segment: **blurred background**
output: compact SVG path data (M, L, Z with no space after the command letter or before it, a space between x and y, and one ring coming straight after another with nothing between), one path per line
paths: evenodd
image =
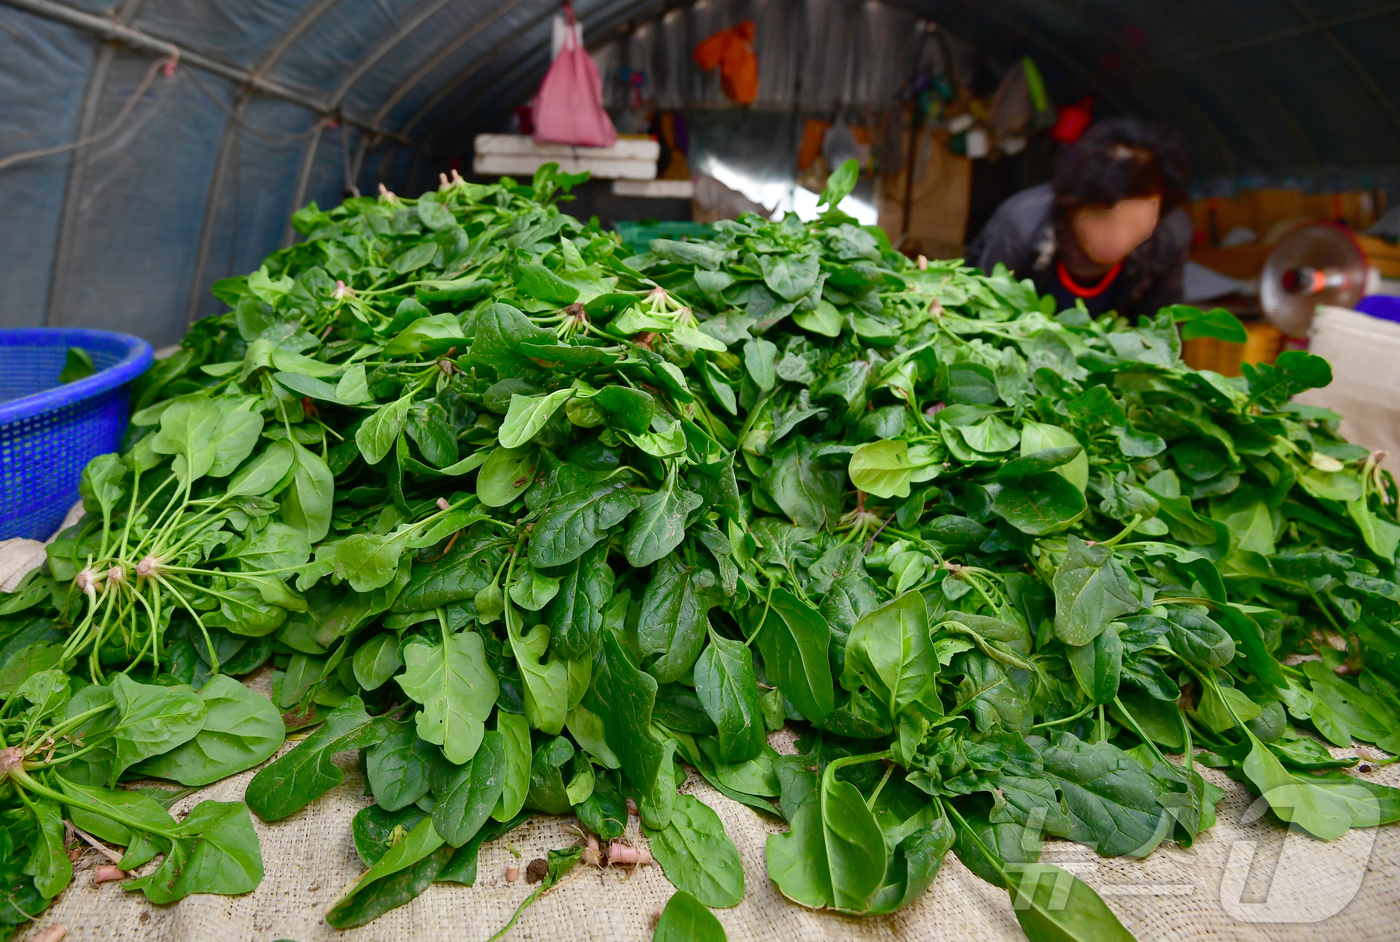
M1209 3L1192 0L697 0L580 0L574 10L620 140L607 154L532 143L532 100L567 27L555 0L0 0L0 326L88 326L135 333L160 346L177 342L191 321L223 309L208 289L215 280L255 268L268 252L295 239L287 218L301 205L388 190L414 196L454 170L471 179L523 178L548 159L594 170L566 210L643 245L653 235L704 237L697 224L751 210L812 216L829 170L854 156L862 178L842 209L885 230L895 248L912 256L959 257L1003 200L1050 179L1058 154L1097 120L1132 115L1165 124L1184 141L1189 159L1191 241L1183 295L1189 303L1226 306L1248 322L1249 342L1190 341L1187 361L1232 375L1242 360L1269 360L1289 341L1261 314L1260 279L1272 249L1301 223L1317 220L1342 227L1362 260L1366 294L1400 294L1400 222L1386 213L1400 190L1400 79L1390 54L1400 39L1400 4L1368 0L1245 0Z

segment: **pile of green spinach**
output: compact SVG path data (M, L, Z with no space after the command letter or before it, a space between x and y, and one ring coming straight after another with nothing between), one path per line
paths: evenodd
M1165 839L1187 845L1212 824L1220 792L1197 768L1218 767L1266 797L1274 815L1322 839L1400 818L1400 792L1348 773L1321 742L1400 749L1400 590L1396 485L1366 450L1340 439L1334 413L1288 403L1293 393L1331 381L1325 361L1294 351L1231 380L1181 364L1181 337L1243 338L1233 316L1178 305L1137 325L1055 306L1006 274L901 257L880 232L830 208L814 223L743 216L698 242L655 241L641 257L554 205L579 180L545 167L530 184L452 181L414 201L386 194L295 214L302 241L214 288L231 312L195 323L178 352L141 378L123 452L95 459L82 478L86 517L51 546L48 564L0 602L1 863L15 925L68 882L62 820L126 850L127 868L164 856L158 869L127 884L161 903L191 892L246 892L262 876L245 806L205 801L178 824L162 806L180 793L116 789L119 781L158 777L196 787L261 763L280 747L285 725L315 730L251 779L246 805L267 822L290 816L344 780L334 755L358 749L375 803L355 816L354 841L367 870L326 915L332 926L362 925L440 881L473 884L479 848L535 813L570 814L605 841L623 836L632 798L654 855L678 890L657 937L723 937L706 908L742 900L745 873L716 813L677 789L689 766L722 793L790 825L767 844L769 878L795 903L853 914L893 913L928 889L948 851L1009 894L1032 940L1130 938L1089 886L1038 858L1044 834L1079 842L1104 855L1145 855ZM274 707L231 679L272 663ZM854 163L834 174L824 202L833 208L854 184ZM793 723L800 754L778 755L766 735ZM550 858L550 887L579 859L575 850Z

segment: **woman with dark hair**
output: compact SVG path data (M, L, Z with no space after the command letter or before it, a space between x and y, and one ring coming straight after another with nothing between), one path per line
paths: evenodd
M1180 207L1186 198L1187 175L1183 147L1170 131L1137 119L1121 118L1098 122L1060 155L1052 183L1024 190L1002 204L967 250L968 262L988 272L1001 262L1021 278L1031 278L1038 292L1054 296L1061 311L1081 301L1093 316L1112 310L1127 316L1152 315L1161 307L1181 301L1183 272L1192 233L1190 219Z

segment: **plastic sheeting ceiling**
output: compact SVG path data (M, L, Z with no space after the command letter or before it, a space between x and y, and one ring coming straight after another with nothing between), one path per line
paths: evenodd
M130 331L161 345L178 339L191 319L220 309L207 290L215 279L247 270L290 237L287 216L304 201L337 202L350 185L371 192L379 182L413 195L455 162L468 167L472 136L502 127L515 106L531 96L547 64L555 0L125 0L0 0L0 325L92 326ZM1186 136L1202 186L1298 181L1313 187L1389 186L1400 178L1400 73L1389 54L1400 39L1400 3L1377 0L866 0L578 0L576 8L610 76L624 62L649 70L654 94L664 105L718 108L717 79L685 65L695 42L743 17L756 20L762 91L754 109L807 113L872 107L898 93L912 61L908 36L918 18L930 20L976 45L983 57L1008 64L1025 52L1036 57L1055 101L1094 95L1102 113L1135 113L1171 122ZM85 145L4 166L7 156L76 143ZM185 54L170 76L154 68L174 45Z

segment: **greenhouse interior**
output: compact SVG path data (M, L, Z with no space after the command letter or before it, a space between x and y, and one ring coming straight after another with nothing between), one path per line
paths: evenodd
M528 940L1038 942L1391 940L1400 887L1400 302L1400 6L1375 0L1043 0L0 0L0 877L0 941Z

